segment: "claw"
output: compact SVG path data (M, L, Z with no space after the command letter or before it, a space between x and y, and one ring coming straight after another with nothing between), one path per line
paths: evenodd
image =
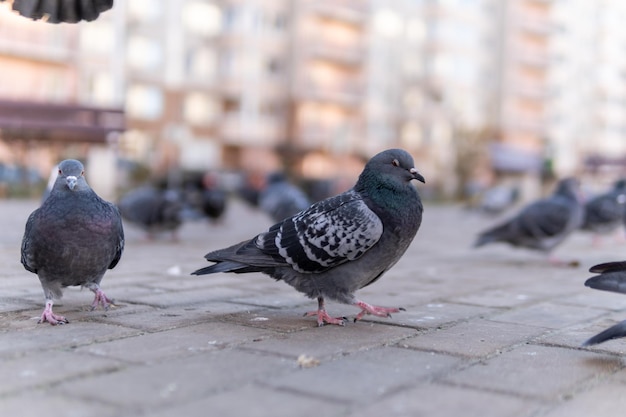
M391 313L396 313L402 311L407 311L403 308L393 308L376 306L370 305L361 301L357 301L353 304L362 310L356 315L354 320L355 322L359 320L364 316L369 314L381 317L392 318Z
M54 314L52 310L53 302L52 300L47 300L45 308L41 315L40 320L39 318L38 324L45 323L43 322L48 322L52 325L61 325L70 323L64 316Z
M317 321L318 327L322 327L326 324L333 324L337 325L344 326L347 319L346 317L332 317L326 312L323 297L318 297L318 310L305 313L303 317L313 316L317 316Z

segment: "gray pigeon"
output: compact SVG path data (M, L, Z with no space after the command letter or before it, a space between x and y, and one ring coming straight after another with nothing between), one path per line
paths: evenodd
M626 261L620 262L612 262L596 265L590 268L590 272L601 274L590 278L585 282L585 286L595 289L620 293L626 293ZM615 325L594 336L583 343L583 347L597 344L613 339L620 338L626 336L626 320Z
M552 250L581 225L584 213L584 207L579 196L579 181L573 178L560 180L554 193L547 198L536 201L523 208L517 215L501 224L481 233L473 246L478 247L488 244L498 242L508 243L513 246L522 247L548 252Z
M21 249L21 261L26 270L38 274L45 296L46 304L39 323L48 321L51 325L69 323L66 318L52 313L53 298L61 298L63 287L80 285L88 288L95 293L92 309L101 304L106 310L112 302L101 289L99 285L107 269L113 269L120 259L124 246L124 236L121 217L117 208L112 204L102 199L90 188L85 179L83 166L79 161L70 159L59 163L58 176L49 197L29 217L26 224Z
M611 190L588 200L585 205L585 214L583 223L580 229L598 234L607 234L613 232L623 224L626 211L626 180L620 180L616 182Z
M423 207L416 189L411 183L414 178L424 183L424 179L415 168L412 157L405 150L391 149L375 155L366 165L355 186L342 194L317 202L305 210L285 219L250 240L219 250L208 253L204 258L216 264L194 271L194 275L228 272L239 273L262 272L278 280L282 280L307 296L318 300L318 310L306 313L307 316L316 316L319 327L325 323L343 325L346 318L334 318L326 313L324 301L326 297L361 309L355 321L367 314L385 317L401 309L373 306L355 298L354 292L376 281L397 262L409 246L421 224Z
M180 201L178 193L174 190L161 190L151 186L142 186L131 191L124 195L119 201L118 206L122 216L128 222L133 224L146 231L151 239L156 233L171 231L174 237L177 230L182 224L182 217L183 205Z
M271 217L273 221L278 222L299 212L309 207L311 204L305 193L287 180L286 176L282 173L273 173L268 178L268 186L260 193L259 200L259 205L262 210Z

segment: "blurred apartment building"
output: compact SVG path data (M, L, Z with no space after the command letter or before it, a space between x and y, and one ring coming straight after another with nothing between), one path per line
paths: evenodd
M19 23L0 7L0 34L39 31L44 35L29 35L18 45L5 36L0 37L0 69L13 71L14 77L0 77L0 98L23 98L125 109L126 129L116 150L122 157L150 163L151 168L163 171L176 167L197 170L218 168L268 171L286 165L297 174L317 178L356 175L363 159L382 149L399 145L414 153L429 184L450 193L470 177L489 182L495 173L522 175L534 181L545 160L551 161L558 176L578 172L584 157L593 154L613 156L626 153L624 84L626 31L623 27L626 6L614 1L555 0L116 0L115 6L95 21L72 26ZM45 58L58 47L65 51L53 58ZM45 95L28 89L40 89L49 80Z

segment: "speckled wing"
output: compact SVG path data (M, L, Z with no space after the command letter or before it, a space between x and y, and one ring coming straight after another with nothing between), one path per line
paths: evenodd
M383 224L379 218L365 203L358 193L350 191L315 204L308 209L272 227L269 231L258 236L254 242L257 248L275 258L280 257L295 270L302 273L317 273L322 272L345 262L357 259L378 242L383 232Z

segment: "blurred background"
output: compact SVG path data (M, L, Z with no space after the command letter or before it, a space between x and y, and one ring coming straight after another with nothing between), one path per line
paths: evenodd
M85 161L90 185L108 199L147 181L174 183L209 174L227 190L261 181L269 174L281 170L317 198L351 187L366 160L380 150L397 146L409 150L427 181L422 194L431 199L472 201L486 191L499 187L515 188L522 201L537 197L554 179L570 175L583 176L589 184L605 186L625 174L626 154L626 2L611 0L115 0L114 7L90 22L53 24L26 19L11 10L11 2L0 3L0 197L29 195L43 188L56 162L69 156Z

